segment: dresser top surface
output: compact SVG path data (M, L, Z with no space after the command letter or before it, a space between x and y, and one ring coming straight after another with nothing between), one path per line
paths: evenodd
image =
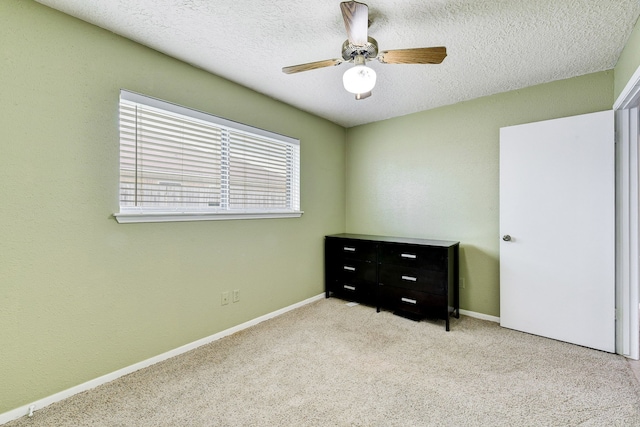
M331 238L335 238L352 239L379 242L398 243L430 246L445 247L449 247L459 245L460 242L454 241L423 239L399 237L383 236L372 235L356 234L343 233L341 234L337 234L325 236Z

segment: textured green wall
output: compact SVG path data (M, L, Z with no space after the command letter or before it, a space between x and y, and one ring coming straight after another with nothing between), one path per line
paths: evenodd
M454 240L461 241L461 276L466 279L466 288L461 290L461 308L499 317L499 131L500 127L610 109L613 102L613 72L608 71L491 96L406 116L347 129L347 160L347 232Z
M633 31L614 69L615 85L614 99L617 99L626 85L640 65L640 20L636 22L636 23Z
M0 341L0 414L12 409L321 293L323 289L323 235L344 231L344 161L345 129L256 93L103 30L28 0L1 0L0 5ZM300 219L286 219L145 224L118 224L110 215L118 210L118 89L124 88L301 139L301 205L305 213ZM220 306L221 291L241 290L241 302Z

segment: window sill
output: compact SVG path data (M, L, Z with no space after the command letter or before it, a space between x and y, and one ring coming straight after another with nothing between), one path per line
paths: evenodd
M121 212L113 215L118 223L142 223L165 222L205 221L214 220L236 220L259 219L288 218L297 218L302 216L303 211L298 211L294 212L249 212L227 213L211 213L195 212L197 213L171 212Z

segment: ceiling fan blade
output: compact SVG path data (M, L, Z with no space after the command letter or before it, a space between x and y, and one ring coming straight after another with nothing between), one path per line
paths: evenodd
M368 17L368 7L366 4L353 1L341 2L340 6L349 42L354 45L359 46L364 46L367 42L367 35L369 22Z
M355 97L356 100L361 100L369 97L373 94L371 93L373 92L369 91L364 93L358 94L356 94Z
M439 47L417 48L392 50L384 51L379 54L377 58L381 63L392 64L439 64L444 60L447 55L446 51L446 47Z
M285 74L291 74L320 68L338 65L345 61L339 59L332 59L328 60L325 60L308 63L291 66L283 67L282 70Z

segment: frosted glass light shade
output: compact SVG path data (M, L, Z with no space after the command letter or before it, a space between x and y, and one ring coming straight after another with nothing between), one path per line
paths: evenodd
M346 71L343 76L343 85L347 91L356 94L366 93L372 90L376 82L376 74L374 70L363 65L355 65Z

